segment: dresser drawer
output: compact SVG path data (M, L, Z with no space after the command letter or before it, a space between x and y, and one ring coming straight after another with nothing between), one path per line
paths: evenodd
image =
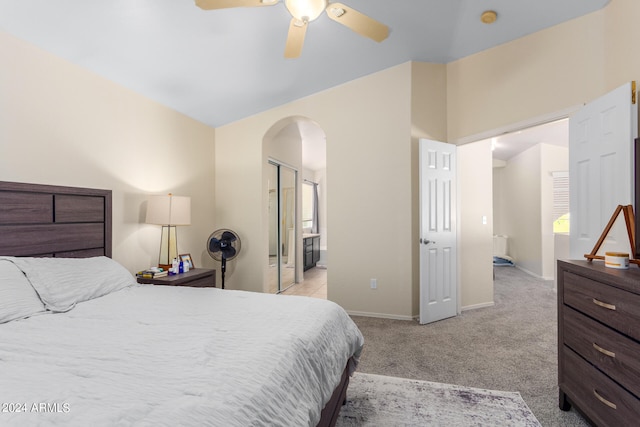
M629 338L618 333L590 318L568 307L564 307L564 343L578 353L587 360L637 396L640 396L640 344Z
M564 303L635 339L640 341L640 296L569 272L564 272L564 284L563 297Z
M598 426L627 426L636 425L640 416L640 401L613 381L592 366L566 346L562 346L562 356L564 360L564 372L560 379L562 388L571 400L575 404Z

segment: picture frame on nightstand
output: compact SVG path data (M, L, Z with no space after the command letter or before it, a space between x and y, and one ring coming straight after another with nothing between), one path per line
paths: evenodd
M195 266L193 262L190 254L180 254L179 257L180 261L185 262L183 263L188 263L189 269L191 269L195 268Z

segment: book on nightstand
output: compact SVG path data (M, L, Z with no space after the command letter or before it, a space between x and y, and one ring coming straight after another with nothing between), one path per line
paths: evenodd
M164 270L158 270L152 269L154 270L148 269L150 270L144 270L137 273L136 276L138 277L150 279L164 277L168 275L168 271Z

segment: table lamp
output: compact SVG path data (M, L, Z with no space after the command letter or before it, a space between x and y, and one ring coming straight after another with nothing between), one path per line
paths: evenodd
M146 217L146 223L153 224L162 225L162 229L159 259L159 266L165 270L171 267L172 260L178 257L177 242L177 236L176 225L190 225L191 218L190 197L178 196L174 196L170 193L167 195L158 195L150 196L148 201Z

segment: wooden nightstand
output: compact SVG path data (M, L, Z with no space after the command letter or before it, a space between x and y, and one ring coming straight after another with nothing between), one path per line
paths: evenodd
M143 284L147 284L173 286L202 287L216 287L216 270L212 269L194 268L185 273L153 279L142 278L138 277L136 282Z

